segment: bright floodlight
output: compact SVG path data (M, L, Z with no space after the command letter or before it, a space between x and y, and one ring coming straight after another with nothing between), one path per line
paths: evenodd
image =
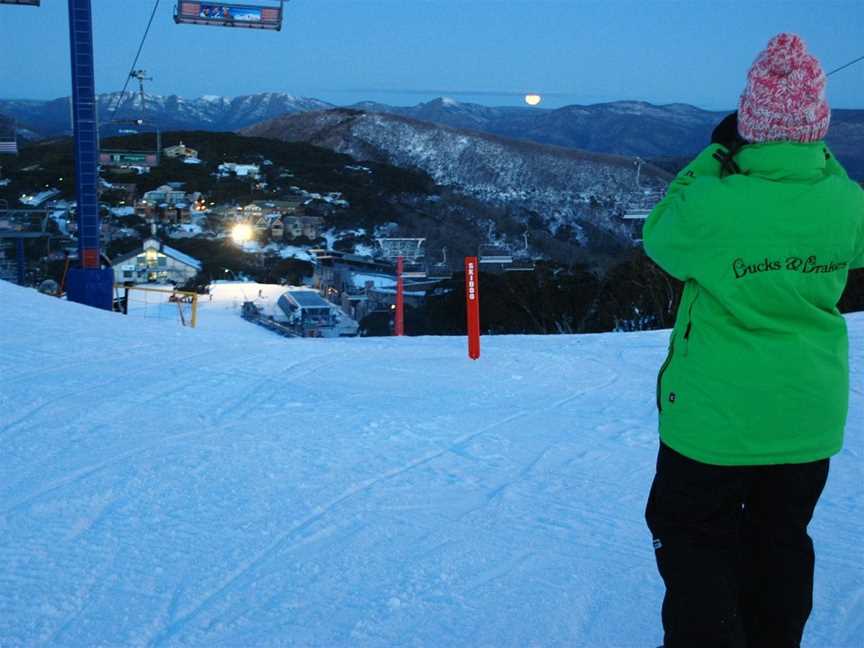
M240 223L233 226L231 236L234 242L241 245L252 238L252 229L250 225L245 223Z
M527 94L524 99L526 103L532 106L536 106L540 104L543 98L538 94Z

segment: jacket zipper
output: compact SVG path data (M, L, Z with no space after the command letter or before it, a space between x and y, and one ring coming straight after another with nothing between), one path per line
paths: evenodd
M656 400L658 413L662 413L661 392L662 386L661 384L663 375L672 359L674 352L675 335L673 334L671 339L667 356L658 373L656 389Z
M673 333L670 343L667 357L660 369L657 379L656 396L658 413L662 413L662 400L661 396L662 386L662 377L672 360L674 354L675 334ZM688 320L683 337L685 343L683 355L687 356L689 349L689 339L692 332L692 314L694 305L700 294L697 285L696 293L689 306L688 311Z
M684 350L684 356L688 355L689 349L689 342L693 324L692 315L694 306L700 295L697 287L697 291L688 308L688 321L683 338L685 343Z

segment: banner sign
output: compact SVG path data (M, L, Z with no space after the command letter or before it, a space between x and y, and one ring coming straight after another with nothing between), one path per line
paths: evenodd
M478 257L465 257L466 302L467 316L468 350L469 358L476 360L480 358L480 331L479 290Z
M201 3L199 11L199 17L209 19L236 21L245 22L261 22L263 8L232 6L228 5Z
M271 6L248 5L220 2L203 2L196 0L178 0L177 6L174 17L176 23L186 24L209 25L231 27L241 27L274 30L280 30L282 21L282 3L279 7Z
M155 153L141 152L114 152L104 151L99 153L99 164L105 166L139 166L154 167L158 165L158 158Z

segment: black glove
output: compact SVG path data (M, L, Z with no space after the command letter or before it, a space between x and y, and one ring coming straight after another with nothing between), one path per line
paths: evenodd
M721 177L727 175L741 173L741 170L733 158L742 147L748 143L739 135L737 125L738 121L737 116L737 110L726 116L715 128L712 133L711 139L711 143L723 145L729 153L718 151L713 156L720 161L722 166Z
M738 118L736 110L725 117L714 129L711 136L711 143L720 144L729 149L733 148L737 142L739 148L747 142L739 136L737 126Z

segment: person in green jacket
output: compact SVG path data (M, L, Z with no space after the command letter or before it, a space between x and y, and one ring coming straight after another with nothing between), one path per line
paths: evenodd
M681 171L646 221L643 236L645 251L662 269L685 284L666 359L656 380L661 444L645 517L653 536L658 569L667 588L662 610L665 648L723 646L774 647L799 646L812 605L814 549L806 530L827 479L829 458L841 449L848 408L849 380L847 324L837 308L850 270L864 266L864 191L848 177L824 142L830 119L824 71L797 35L781 34L773 38L751 67L738 109L716 128L711 144Z

